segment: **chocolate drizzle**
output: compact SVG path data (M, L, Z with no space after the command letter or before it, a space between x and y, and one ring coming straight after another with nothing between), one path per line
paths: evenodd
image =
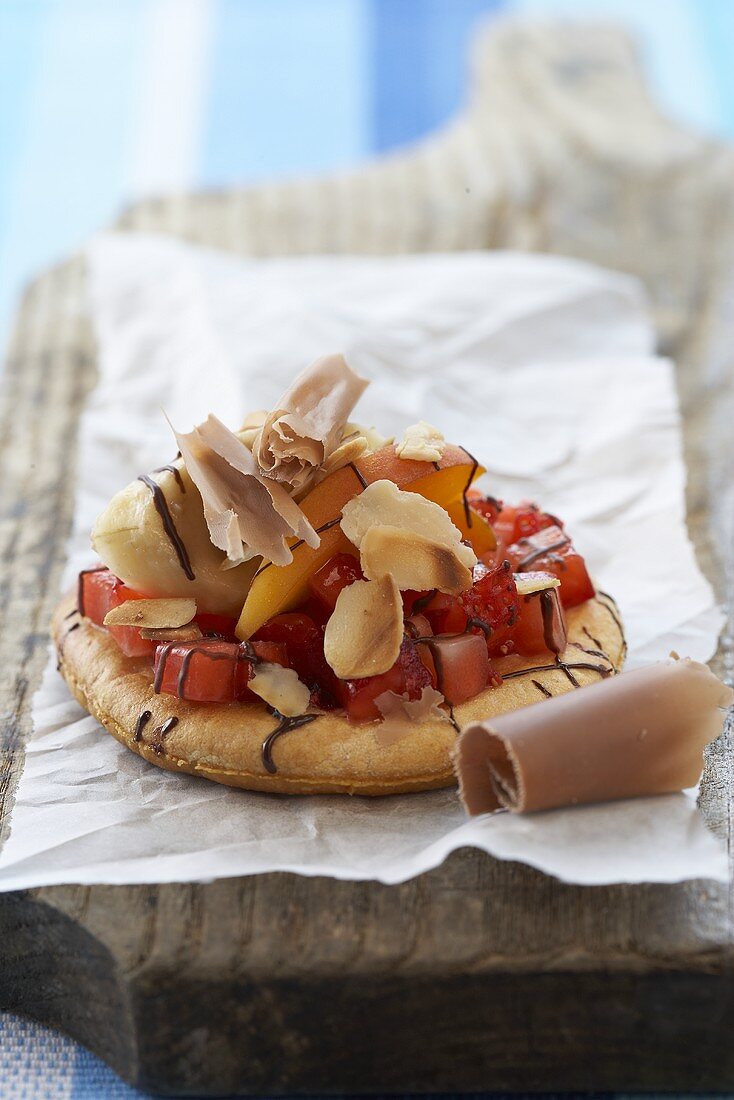
M533 550L516 565L515 572L522 572L527 571L530 566L541 557L547 556L553 558L554 552L566 546L570 543L570 539L567 535L562 539L546 547L541 547ZM522 544L532 544L528 538L518 540Z
M133 740L136 742L142 741L144 728L152 716L151 711L147 710L143 710L138 717L135 728Z
M597 649L601 651L602 647L601 642L591 634L585 624L582 628L583 633L587 636Z
M199 642L194 641L185 643L168 642L159 648L153 686L154 692L160 695L167 662L171 652L174 647L185 649L179 670L176 683L176 693L179 699L185 699L186 679L189 673L192 660L197 653L205 655L209 660L232 660L231 652L216 652L206 645ZM239 643L232 666L233 681L236 684L238 666L240 661L247 661L253 664L257 662L257 658L251 644L246 641Z
M179 721L178 717L172 716L165 721L158 727L153 730L150 746L157 756L164 755L165 751L164 742L168 733L178 725Z
M540 692L545 698L553 698L553 693L548 690L540 681L533 679L531 682Z
M411 610L411 614L420 614L427 607L436 595L438 591L437 589L433 589L417 599L413 604Z
M544 590L540 594L541 613L543 628L543 636L546 647L549 651L557 654L562 651L558 644L554 629L556 619L557 597L553 591Z
M341 522L341 514L338 516L326 522L314 530L319 534L335 526ZM258 568L254 575L253 580L269 568L273 566L273 562L268 561ZM299 539L290 546L291 551L298 549L305 543L305 539Z
M361 485L362 489L366 489L368 485L366 480L354 462L351 462L346 465L352 470L359 481Z
M166 534L174 549L182 569L189 580L195 580L195 574L192 568L188 553L177 529L169 508L166 498L159 485L149 475L139 475L138 479L146 485L152 493L154 505L161 519Z
M167 464L151 471L154 473L168 471L172 473L181 492L185 493L186 489L180 470L172 464Z
M63 617L63 621L66 621L78 614L79 614L78 608L74 608Z
M461 732L460 731L460 727L455 717L453 704L447 703L448 711L448 717L450 722L457 733Z
M607 593L597 589L597 597L603 597L611 602L609 604L605 603L601 600L597 600L607 611L615 623L623 639L624 637L624 630L621 621L618 616L615 609L616 605L612 597Z
M473 522L471 510L467 495L468 491L472 484L475 477L479 464L477 459L465 448L460 448L472 462L472 467L467 481L462 492L462 500L465 519L468 528L472 528Z
M573 674L573 670L586 670L593 671L599 674L602 679L614 674L614 668L587 662L565 662L557 655L555 663L520 669L502 674L502 679L507 680L520 678L547 671L562 671L573 686L577 688L581 686Z
M306 714L290 717L283 716L278 711L273 709L273 716L279 719L278 725L263 741L261 749L262 762L265 769L269 774L277 774L277 767L272 756L274 743L282 735L312 722L318 718L318 714Z

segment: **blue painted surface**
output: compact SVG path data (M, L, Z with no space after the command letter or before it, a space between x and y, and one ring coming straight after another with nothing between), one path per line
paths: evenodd
M734 138L734 0L0 0L0 345L4 342L9 316L22 284L38 270L77 248L90 233L110 220L135 188L153 187L160 174L145 159L160 144L163 163L171 162L170 184L184 188L232 183L297 172L329 170L415 140L441 125L460 107L466 86L468 41L477 22L503 12L541 17L611 18L624 21L639 38L654 89L669 114L715 134ZM0 1088L17 1087L11 1095L82 1100L114 1100L145 1095L124 1085L100 1061L62 1037L12 1017L0 1015ZM195 88L194 103L180 91ZM150 111L140 96L154 96Z
M370 57L367 30L369 14L369 0L246 0L225 0L216 5L203 143L198 176L203 183L217 184L265 178L301 171L324 171L355 162L369 152Z
M406 144L436 129L457 111L464 98L467 82L469 43L479 24L509 5L505 0L458 0L454 4L442 0L374 0L372 7L372 27L373 149L382 151Z

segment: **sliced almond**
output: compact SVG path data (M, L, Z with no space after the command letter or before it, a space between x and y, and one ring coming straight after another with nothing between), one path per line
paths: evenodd
M543 572L526 572L513 575L514 576L518 594L523 596L559 587L561 583L559 579L551 574Z
M142 628L140 632L142 639L151 640L158 642L177 642L194 641L203 637L202 631L195 622L180 627L170 628Z
M388 671L398 658L403 636L403 610L399 591L392 577L384 576L377 580L354 581L339 594L334 610L326 626L324 638L324 650L327 662L340 679L363 678Z
M154 629L181 627L191 622L196 614L196 604L193 599L183 598L163 598L159 599L150 599L128 600L109 611L104 620L105 626L129 626Z
M474 551L463 544L461 532L453 523L445 510L435 503L416 493L401 490L390 480L380 480L371 484L360 494L345 505L342 511L341 528L345 535L359 549L366 534L374 526L388 526L402 529L455 550L457 558L469 569L478 562Z
M343 440L344 441L353 435L361 435L366 439L369 451L373 452L381 449L393 442L393 437L384 436L372 426L367 426L354 422L348 422L345 426Z
M470 588L472 583L472 570L461 560L456 547L450 547L412 532L390 526L377 526L370 529L362 539L360 555L362 569L366 577L373 580L388 575L392 577L400 590L428 591L434 589L444 593L456 595Z
M264 662L257 665L254 675L247 685L249 689L284 716L291 717L303 714L307 711L310 701L310 690L299 678L295 670L273 663Z
M420 698L410 701L406 695L399 695L391 691L386 692L375 698L375 704L384 718L375 728L375 738L381 746L386 747L395 743L414 733L426 722L436 720L450 722L449 715L441 708L444 698L442 694L430 686L424 686Z
M319 473L319 480L364 455L369 448L367 440L363 435L354 435L344 440L339 445L324 462Z
M396 446L396 454L401 458L411 460L436 462L440 460L443 454L445 446L445 438L439 430L427 422L422 420L417 423L406 428L402 439Z

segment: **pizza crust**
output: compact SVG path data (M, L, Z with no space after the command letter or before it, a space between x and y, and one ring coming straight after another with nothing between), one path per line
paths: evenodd
M454 786L455 778L449 755L457 734L450 722L432 721L416 726L416 732L389 746L378 745L373 724L351 725L342 715L320 714L316 720L282 735L273 745L274 774L267 773L262 760L262 744L277 722L260 704L198 704L153 692L153 671L148 660L125 657L109 634L75 612L75 597L71 594L62 601L54 615L52 631L59 656L59 667L75 697L116 739L158 767L198 775L233 787L290 794L338 793L377 796ZM602 594L567 613L570 644L560 659L569 665L607 663L587 651L601 651L616 672L623 666L626 645L617 607L610 595ZM459 727L540 701L547 692L560 695L575 688L561 666L548 670L530 671L548 662L542 658L527 661L527 670L455 708L455 719ZM598 681L600 674L592 669L572 668L572 675L580 687ZM138 740L134 739L139 717L145 711L151 712Z

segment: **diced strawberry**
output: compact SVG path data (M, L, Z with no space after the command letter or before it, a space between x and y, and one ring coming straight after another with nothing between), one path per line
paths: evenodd
M285 645L290 665L298 674L300 679L312 690L312 705L328 709L334 706L338 697L338 680L324 657L323 632L313 619L302 612L292 612L273 617L261 627L253 637L253 641L275 641Z
M544 528L535 534L516 542L507 548L507 556L516 572L532 570L550 573L561 581L560 598L564 608L571 608L593 597L596 592L588 573L584 559L575 549L570 539L558 524Z
M157 691L195 702L210 702L257 701L257 697L246 688L254 674L256 664L251 658L251 652L260 661L288 666L285 645L271 642L254 642L248 645L210 638L184 643L158 645L155 660L155 683Z
M561 653L566 648L567 632L566 621L558 589L550 589L545 591L530 594L520 597L518 619L513 629L512 635L516 651L524 655L531 655L542 652Z
M93 570L84 570L79 574L78 591L78 606L80 613L99 626L103 626L106 615L114 608L127 601L145 598L143 594L128 587L108 569L101 567ZM151 656L155 653L156 643L141 637L139 629L134 627L114 626L107 629L125 655L130 657Z
M496 525L497 518L504 508L503 502L491 496L483 494L480 490L473 488L467 489L466 498L471 510L476 512L484 517L492 526Z
M309 578L309 588L312 596L323 604L330 614L335 606L339 595L343 589L359 579L363 579L363 574L359 561L352 555L345 553L339 553L331 558Z
M487 650L483 637L475 634L468 633L432 639L429 647L435 663L439 689L450 704L457 705L473 697L486 688L489 679L490 667Z
M235 631L237 619L218 614L208 613L200 613L195 616L195 621L198 625L205 636L216 636L224 640L231 641L236 641Z
M416 646L410 639L404 638L398 659L393 667L385 673L361 679L338 681L341 700L350 721L357 722L379 719L381 714L375 703L375 699L389 690L399 695L406 694L410 700L420 698L423 687L431 685L431 675L421 659Z
M474 581L472 587L458 598L470 624L475 619L474 632L480 631L485 634L487 650L490 656L500 656L510 651L512 647L511 634L519 613L519 600L515 583L509 562L504 561L492 569L480 563L474 568Z
M432 597L421 612L429 622L434 634L453 634L462 632L466 627L468 615L461 602L460 598L437 592Z

